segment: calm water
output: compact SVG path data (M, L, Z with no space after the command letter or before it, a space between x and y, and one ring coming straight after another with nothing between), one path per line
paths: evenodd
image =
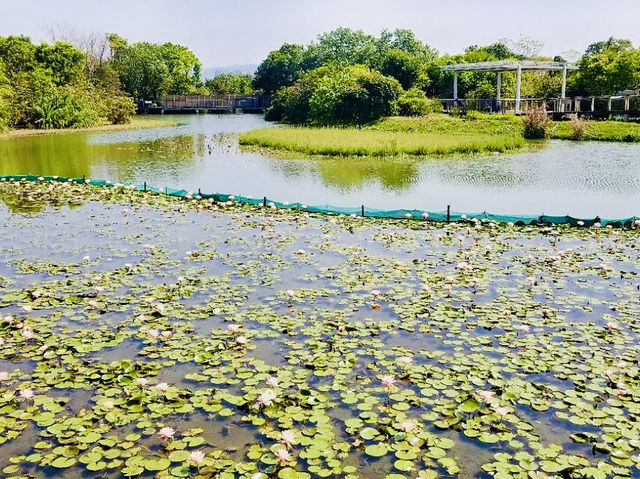
M267 125L259 115L213 116L177 116L180 126L137 131L34 136L0 140L0 174L57 174L63 176L88 177L196 190L227 193L320 205L357 206L361 204L384 209L411 208L438 211L450 204L454 210L473 212L485 211L512 214L570 214L576 216L626 217L640 214L640 144L550 142L544 150L529 153L494 155L470 158L441 158L422 160L282 159L239 150L235 133Z

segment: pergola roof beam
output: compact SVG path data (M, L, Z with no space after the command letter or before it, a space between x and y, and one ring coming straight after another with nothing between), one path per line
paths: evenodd
M554 71L573 70L577 70L578 66L572 63L545 61L493 61L487 62L445 65L440 67L442 71L460 72L471 71L498 72L517 72L519 68L522 71Z

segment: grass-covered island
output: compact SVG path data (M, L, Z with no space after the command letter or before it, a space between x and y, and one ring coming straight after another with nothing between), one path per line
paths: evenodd
M383 478L394 479L451 477L582 478L633 477L640 465L640 390L636 229L524 227L487 223L434 224L427 221L340 217L160 195L118 187L99 187L65 182L4 182L0 182L0 215L4 239L19 246L0 248L0 467L3 477L181 477L237 479Z
M403 155L418 156L483 153L516 151L530 145L540 145L523 139L524 125L522 118L511 115L496 115L473 113L463 117L435 113L422 117L387 117L359 128L285 126L248 131L240 136L240 145L262 148L282 152L293 152L308 155L345 156L388 156ZM580 140L640 142L640 124L614 121L592 121L584 124L584 132ZM570 122L556 121L546 126L546 136L551 139L574 139L574 132Z

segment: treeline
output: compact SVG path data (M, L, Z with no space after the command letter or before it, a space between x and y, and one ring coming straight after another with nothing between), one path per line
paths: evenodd
M257 69L253 82L254 89L275 95L268 118L289 123L318 124L359 124L379 114L398 113L406 115L421 115L438 108L439 104L429 98L451 98L453 94L453 73L440 71L442 65L503 60L545 60L568 61L560 56L552 58L538 56L542 44L526 38L516 41L502 40L486 46L472 45L459 55L440 55L429 45L422 43L411 30L385 31L377 37L345 28L320 35L316 41L307 46L287 44L270 53ZM568 76L567 95L603 95L640 87L640 49L635 49L629 40L611 39L590 45L584 54L568 59L578 62L579 70ZM496 73L480 72L459 73L458 92L460 98L495 98L496 93ZM526 97L547 98L560 96L562 73L523 73L522 95ZM502 97L515 97L515 73L504 73L502 81ZM373 111L366 111L373 104Z
M235 93L245 94L253 92L252 75L221 75L205 82L200 77L201 65L196 55L187 47L170 43L157 44L141 42L131 44L116 34L102 36L62 33L62 39L36 45L26 36L0 37L0 131L10 128L36 128L40 129L88 127L108 123L127 123L135 113L140 100L158 101L162 95L216 94Z

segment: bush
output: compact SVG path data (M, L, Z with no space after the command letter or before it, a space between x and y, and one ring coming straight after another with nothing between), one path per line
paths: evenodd
M572 131L572 136L571 136L573 140L582 140L584 137L590 123L585 119L580 118L577 114L570 114L570 123Z
M534 108L529 111L527 115L523 117L524 129L524 138L529 139L541 139L545 138L547 133L546 131L550 121L545 109L541 107L539 108Z
M126 124L130 122L132 117L136 112L136 106L133 98L123 95L110 96L106 101L105 110L106 119L113 124Z
M387 77L376 71L363 66L349 66L340 68L321 67L305 74L291 86L278 91L266 116L268 120L279 120L286 123L324 125L361 125L392 114L401 89L397 80Z
M442 106L438 100L427 98L426 94L421 89L413 88L401 94L397 102L398 114L402 116L425 116L431 113L442 112Z
M99 115L97 111L86 104L78 97L71 92L62 88L58 88L53 91L40 97L31 107L31 116L30 121L36 127L44 129L78 127L88 127L97 124L99 120Z

